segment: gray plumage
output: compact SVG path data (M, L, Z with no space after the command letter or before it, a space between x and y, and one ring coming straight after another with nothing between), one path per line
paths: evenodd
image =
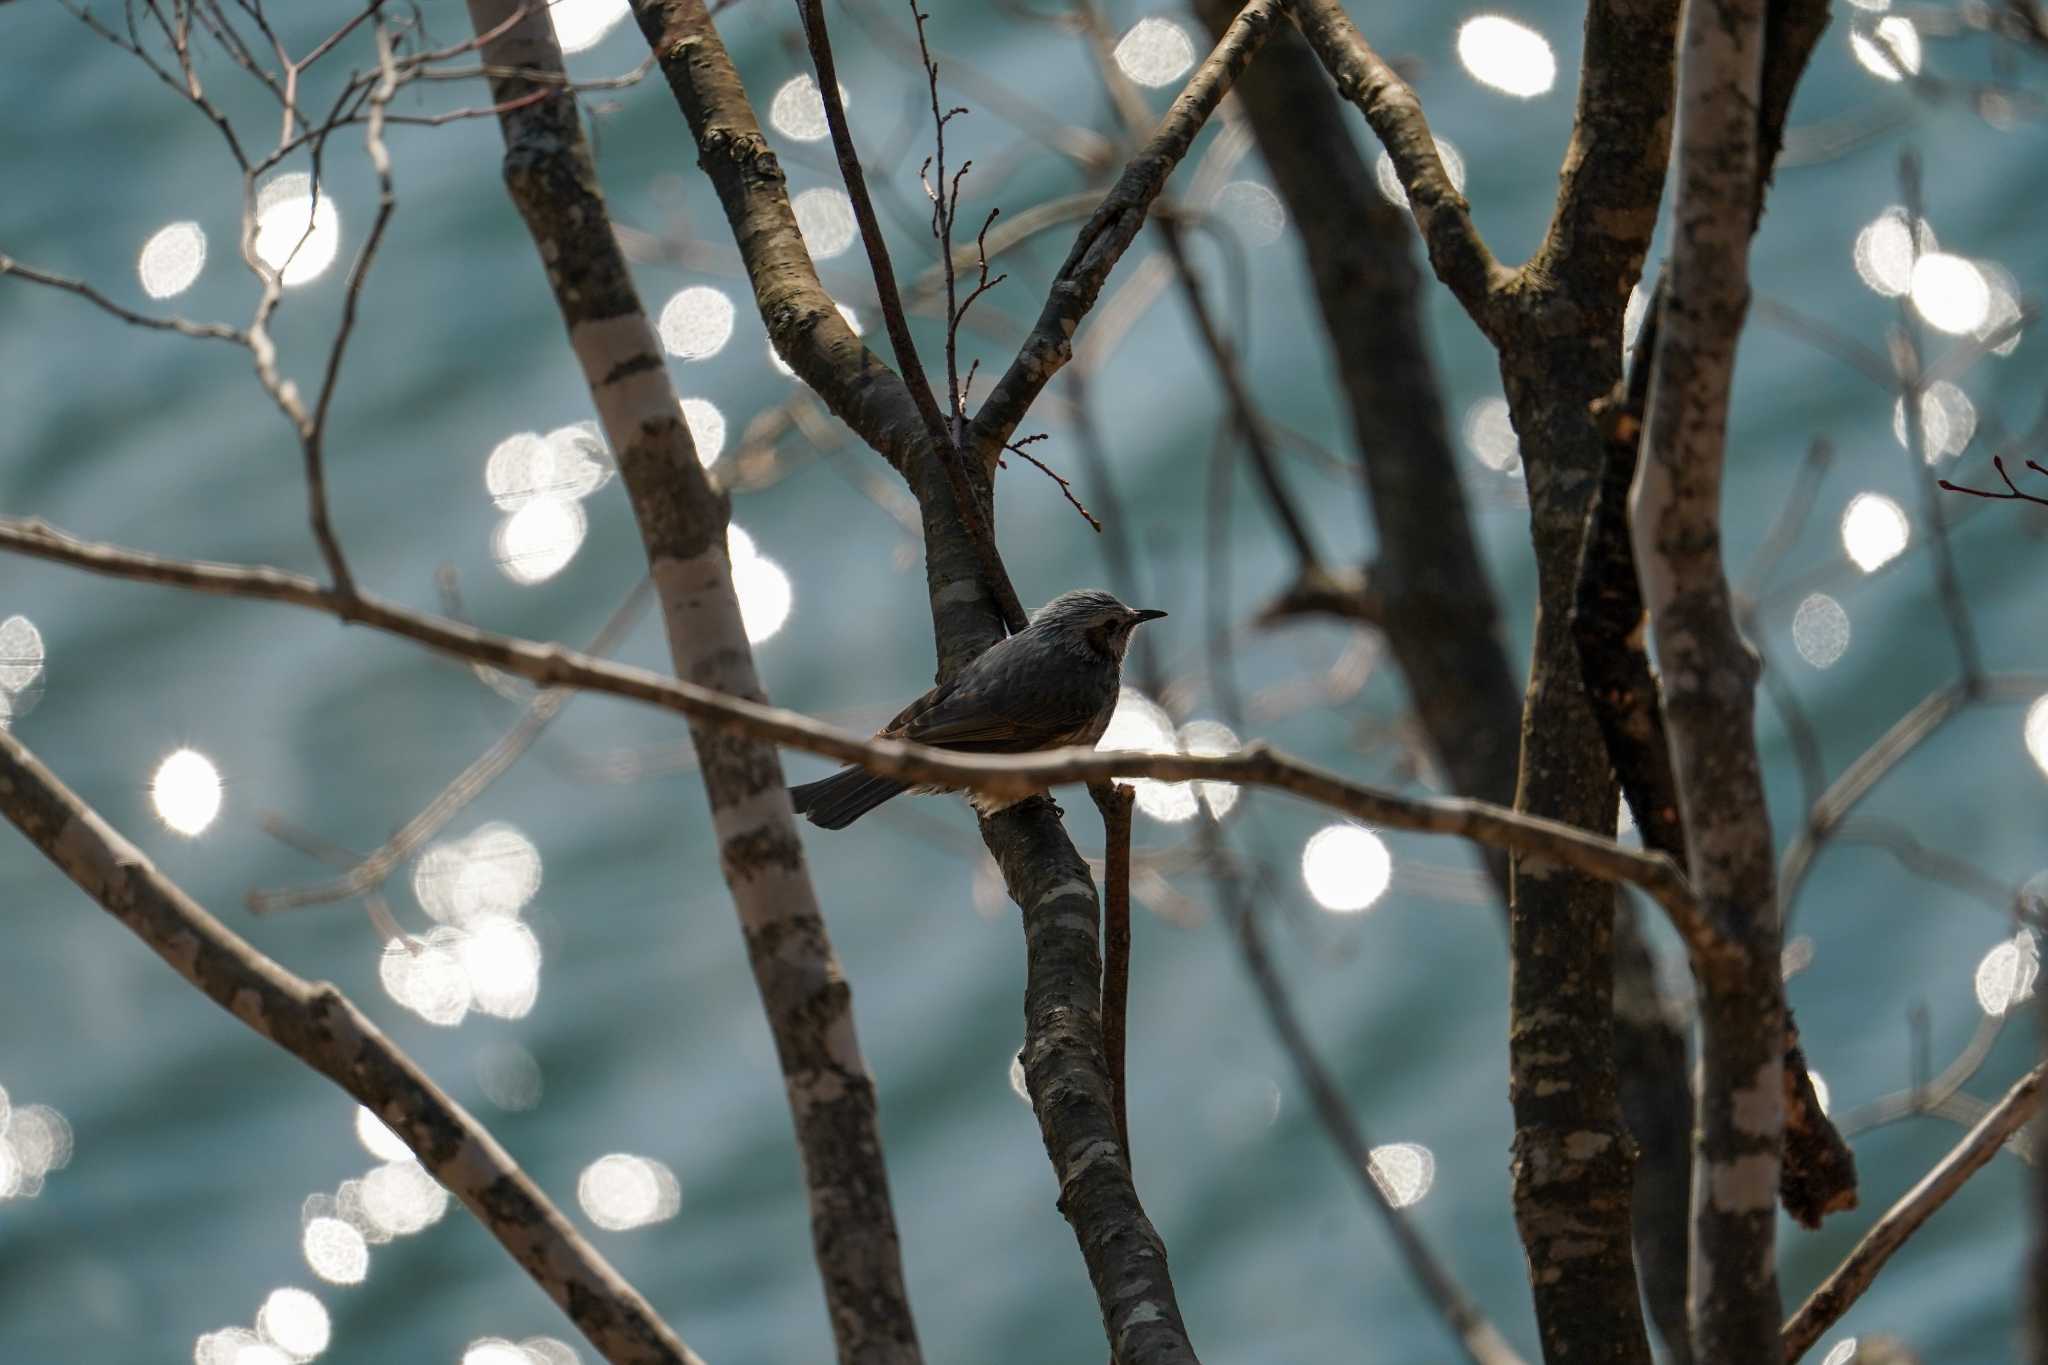
M1076 590L1058 597L1036 612L1027 628L987 649L951 680L916 699L878 732L876 737L908 740L962 753L1017 753L1096 743L1107 728L1119 694L1121 665L1135 625L1167 615L1161 610L1132 610L1103 590ZM916 785L849 767L830 777L790 788L795 810L822 828L839 830L897 794L939 792L950 788ZM976 810L986 814L1016 802L975 799Z

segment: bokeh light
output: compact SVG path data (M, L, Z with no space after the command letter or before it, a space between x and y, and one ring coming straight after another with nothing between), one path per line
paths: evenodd
M451 1028L465 1019L474 1000L474 991L461 961L452 948L462 932L447 926L432 931L425 940L386 943L379 964L380 979L390 997L428 1022Z
M1821 1365L1851 1365L1858 1350L1858 1338L1852 1336L1843 1339L1835 1343L1821 1360Z
M1390 154L1382 150L1375 164L1375 180L1380 193L1389 203L1402 208L1410 207L1406 190ZM1435 146L1446 176L1453 188L1462 193L1466 182L1466 170L1462 155L1456 146L1448 140L1440 137L1435 139Z
M1920 72L1922 55L1920 34L1910 19L1897 15L1889 15L1871 24L1853 23L1849 33L1849 41L1854 58L1867 71L1885 81L1896 82Z
M2001 1017L2014 1007L2032 999L2040 969L2038 944L2032 931L2023 929L2013 937L1993 947L1980 961L1974 975L1973 988L1979 1006L1988 1017Z
M413 1154L401 1138L386 1125L375 1113L365 1106L358 1106L354 1123L354 1130L359 1141L369 1153L383 1162L413 1160Z
M735 593L739 604L742 621L750 643L758 644L775 636L787 622L793 606L793 587L787 575L778 564L758 552L750 535L735 524L728 527L728 547Z
M1428 1194L1434 1183L1436 1162L1430 1149L1420 1144L1403 1142L1376 1146L1370 1152L1370 1173L1391 1204L1397 1208L1413 1206Z
M206 260L207 244L204 232L196 222L182 221L168 224L149 237L140 251L137 264L138 277L144 292L154 299L166 299L182 294L197 280Z
M1990 311L1991 292L1983 274L1971 261L1943 251L1921 255L1913 264L1910 276L1910 297L1915 310L1932 328L1953 335L1971 334L1982 326Z
M730 339L735 323L735 308L730 298L721 290L707 286L691 286L673 295L662 308L656 328L664 347L671 355L688 360L707 358L720 352Z
M485 465L485 485L496 507L511 513L539 499L570 501L584 499L610 480L615 466L596 423L585 421L558 428L544 436L530 431L512 433L494 447Z
M2025 714L2023 725L2023 736L2026 749L2044 775L2048 775L2048 693L2032 702Z
M580 53L593 47L611 32L629 13L629 0L548 0L547 6L560 47L565 54Z
M1127 77L1139 85L1156 88L1174 81L1194 64L1195 54L1189 34L1175 22L1161 17L1152 16L1141 19L1124 34L1114 49L1114 59Z
M1921 394L1921 434L1924 440L1924 458L1929 465L1961 453L1974 437L1977 420L1976 406L1958 386L1944 379L1929 385ZM1900 446L1909 446L1905 399L1895 400L1893 411L1893 433Z
M1504 397L1495 396L1478 400L1467 408L1462 425L1465 443L1469 451L1480 463L1497 472L1512 474L1520 471L1519 441L1513 427L1509 407Z
M1823 1076L1817 1071L1809 1069L1808 1079L1821 1112L1824 1116L1831 1112L1832 1102L1831 1091Z
M180 748L169 755L160 763L151 781L151 800L158 816L172 831L194 838L209 827L220 811L223 799L222 781L218 770L211 760L191 748Z
M582 546L588 530L587 517L580 502L554 497L536 497L505 518L493 532L492 553L500 571L512 582L526 587L547 581L566 567Z
M722 454L727 438L727 424L724 415L714 403L702 398L681 398L680 407L700 464L708 469Z
M1892 204L1859 231L1851 251L1855 268L1866 286L1884 297L1901 297L1908 293L1913 281L1913 265L1916 255L1937 252L1938 243L1931 227L1923 218L1917 228L1917 249L1904 207Z
M12 1105L4 1089L0 1089L0 1200L34 1198L43 1191L46 1176L69 1165L73 1154L73 1136L70 1124L59 1111L45 1104Z
M1807 596L1795 611L1791 628L1794 645L1801 657L1816 668L1825 669L1838 662L1847 649L1851 634L1849 617L1838 601L1827 594L1815 593Z
M377 1226L392 1236L411 1235L435 1223L446 1213L450 1200L448 1193L420 1164L409 1158L405 1160L383 1163L366 1174L360 1184L362 1209Z
M539 851L521 831L503 822L489 822L464 838L439 842L429 847L415 862L411 882L414 897L423 911L439 922L466 928L482 920L515 916L533 898L541 884L543 872Z
M1176 733L1170 717L1163 709L1135 688L1123 687L1109 723L1095 747L1099 750L1130 750L1149 753L1168 753L1176 751ZM1197 814L1196 796L1189 783L1165 783L1154 779L1119 777L1113 780L1133 786L1137 809L1152 819L1170 823L1184 822Z
M1509 17L1489 14L1469 18L1459 29L1456 45L1459 59L1471 76L1482 84L1512 96L1528 98L1547 93L1555 84L1557 69L1555 56L1547 40L1533 29Z
M651 1158L616 1152L601 1158L584 1169L578 1180L577 1199L587 1216L600 1227L615 1232L649 1225L672 1218L680 1207L680 1186L670 1167Z
M1259 247L1271 245L1283 235L1287 222L1286 208L1270 188L1256 181L1238 180L1227 184L1218 192L1215 203L1216 212L1231 225L1246 246Z
M302 1231L301 1250L309 1269L321 1279L334 1284L350 1285L361 1283L367 1274L369 1254L367 1243L360 1231L346 1221L334 1216L320 1216L307 1220Z
M282 1352L293 1362L310 1361L325 1351L331 1340L331 1320L323 1303L313 1294L303 1289L287 1286L273 1290L258 1311L255 1322L257 1334L266 1343Z
M820 90L811 74L800 74L783 83L772 98L769 113L769 122L782 135L796 141L807 142L822 140L829 135L829 125ZM843 110L852 108L848 93L842 84L840 91L840 100Z
M544 1091L544 1076L538 1060L525 1048L515 1043L492 1044L478 1055L475 1068L479 1088L492 1104L508 1112L523 1112L532 1109L539 1103Z
M1354 914L1368 909L1384 895L1391 881L1391 856L1383 841L1373 832L1355 824L1336 823L1317 831L1305 844L1301 862L1303 879L1311 896L1320 906L1335 913Z
M299 287L319 277L334 263L340 247L340 220L334 201L324 193L314 196L310 174L291 172L273 178L259 190L256 201L256 227L253 248L258 260L278 274L284 287Z
M799 231L811 256L816 260L831 259L844 253L858 237L858 227L850 200L844 191L830 187L819 187L803 191L794 196L791 206Z
M1906 549L1910 536L1909 524L1905 514L1896 501L1882 494L1865 492L1851 498L1842 516L1840 530L1843 547L1849 558L1865 573L1872 572L1893 560Z

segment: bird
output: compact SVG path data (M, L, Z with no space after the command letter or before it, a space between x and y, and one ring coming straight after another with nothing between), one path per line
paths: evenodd
M877 732L876 738L907 740L963 754L1020 753L1096 743L1105 732L1119 697L1121 665L1136 625L1168 616L1162 610L1128 608L1107 590L1081 589L1065 593L1038 609L1025 629L991 646L950 679L913 701ZM955 789L874 775L856 765L829 777L790 788L795 811L823 829L840 830L884 802L907 791L921 795ZM979 814L991 814L1025 798L990 798L974 792L969 798Z

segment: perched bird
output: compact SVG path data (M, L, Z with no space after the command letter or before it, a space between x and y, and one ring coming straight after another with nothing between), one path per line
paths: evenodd
M1105 732L1118 699L1121 665L1136 625L1168 615L1162 610L1133 610L1102 590L1073 590L1040 608L1026 629L990 647L948 681L915 700L879 731L876 737L911 741L962 753L1017 753L1096 743ZM908 790L918 795L953 790L873 775L855 766L832 776L790 788L795 810L823 829L841 829L880 804ZM976 796L970 798L984 815L1016 802Z

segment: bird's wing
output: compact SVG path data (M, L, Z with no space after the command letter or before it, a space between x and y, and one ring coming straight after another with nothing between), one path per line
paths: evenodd
M1001 687L975 684L980 680L964 677L954 687L939 689L911 706L886 732L893 737L969 752L1019 752L1055 746L1069 741L1099 716L1103 698L1083 695L1078 689Z

